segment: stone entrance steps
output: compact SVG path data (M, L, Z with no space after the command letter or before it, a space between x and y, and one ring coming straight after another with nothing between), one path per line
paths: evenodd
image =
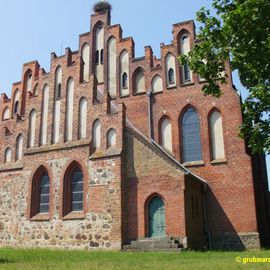
M124 251L155 251L176 252L181 252L184 248L183 244L181 239L177 239L172 237L167 237L163 238L150 238L140 239L133 241L128 245L124 245L123 248Z

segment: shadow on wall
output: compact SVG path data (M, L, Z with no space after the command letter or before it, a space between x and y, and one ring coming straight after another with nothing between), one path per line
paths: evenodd
M245 250L246 248L243 242L245 237L249 237L250 236L245 236L241 239L229 219L216 197L212 190L209 188L207 192L205 197L206 203L206 219L208 230L210 233L210 237L211 249L230 250Z
M257 220L258 226L258 230L260 234L261 245L264 247L270 247L270 197L268 181L267 177L267 173L265 155L256 154L252 156L253 177L255 194L256 210Z
M138 176L137 178L134 162L135 157L134 148L134 138L127 132L125 132L125 145L126 143L125 152L125 170L126 178L125 176L126 181L125 186L126 184L126 204L124 205L126 213L125 212L126 220L126 233L125 231L126 237L126 243L130 243L130 240L134 240L138 239L138 202L137 204L138 196Z
M206 205L206 210L208 230L210 231L211 245L209 248L213 249L228 250L244 250L248 247L258 246L258 235L245 235L239 236L216 197L213 191L209 188L205 195ZM145 213L138 213L138 202L138 191L139 181L135 166L137 165L136 161L139 157L135 157L135 144L133 136L126 130L125 139L125 188L126 192L123 205L124 207L124 224L125 232L124 230L125 239L124 243L128 245L131 240L135 240L139 238L139 217ZM142 226L145 226L145 222Z

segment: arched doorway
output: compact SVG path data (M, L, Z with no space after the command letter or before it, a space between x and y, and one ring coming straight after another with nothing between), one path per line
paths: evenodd
M165 213L165 208L164 203L160 197L154 196L150 201L148 206L149 230L149 236L152 237L162 237L166 236L166 232Z

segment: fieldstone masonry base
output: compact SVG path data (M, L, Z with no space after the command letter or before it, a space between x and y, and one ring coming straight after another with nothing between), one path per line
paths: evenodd
M259 235L257 232L251 232L249 233L241 233L237 234L235 233L231 233L219 234L211 235L211 247L212 249L231 250L235 250L254 249L258 249L260 248L260 244Z
M61 220L59 217L59 203L61 199L59 196L60 182L60 176L68 159L57 159L59 160L49 161L48 164L52 171L54 176L52 183L54 185L53 214L52 218L48 221L32 221L27 218L27 212L28 200L27 202L29 180L31 172L29 171L14 173L6 173L2 176L6 179L0 182L0 246L19 247L30 247L78 249L112 249L116 250L121 249L121 240L120 233L111 233L117 231L119 227L118 216L114 216L114 206L109 202L103 204L104 208L100 211L90 211L86 213L85 218L73 220ZM103 163L103 169L96 169L94 162L89 162L88 165L92 172L91 177L91 182L88 178L88 186L102 185L109 200L114 201L115 196L118 196L119 192L115 183L117 180L113 171L116 165L113 159ZM89 203L89 195L87 199Z

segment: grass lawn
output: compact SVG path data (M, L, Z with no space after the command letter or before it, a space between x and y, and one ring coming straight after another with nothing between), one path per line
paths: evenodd
M0 269L10 269L15 270L20 269L29 270L34 269L43 270L51 270L55 269L66 270L76 270L115 269L120 270L155 269L174 270L190 269L194 270L203 269L212 270L224 269L228 270L241 269L270 269L270 263L250 263L236 262L236 257L247 258L251 258L255 257L260 258L270 258L270 250L262 250L239 252L193 252L189 251L180 253L138 253L116 252L98 252L76 251L33 250L13 249L0 249Z

